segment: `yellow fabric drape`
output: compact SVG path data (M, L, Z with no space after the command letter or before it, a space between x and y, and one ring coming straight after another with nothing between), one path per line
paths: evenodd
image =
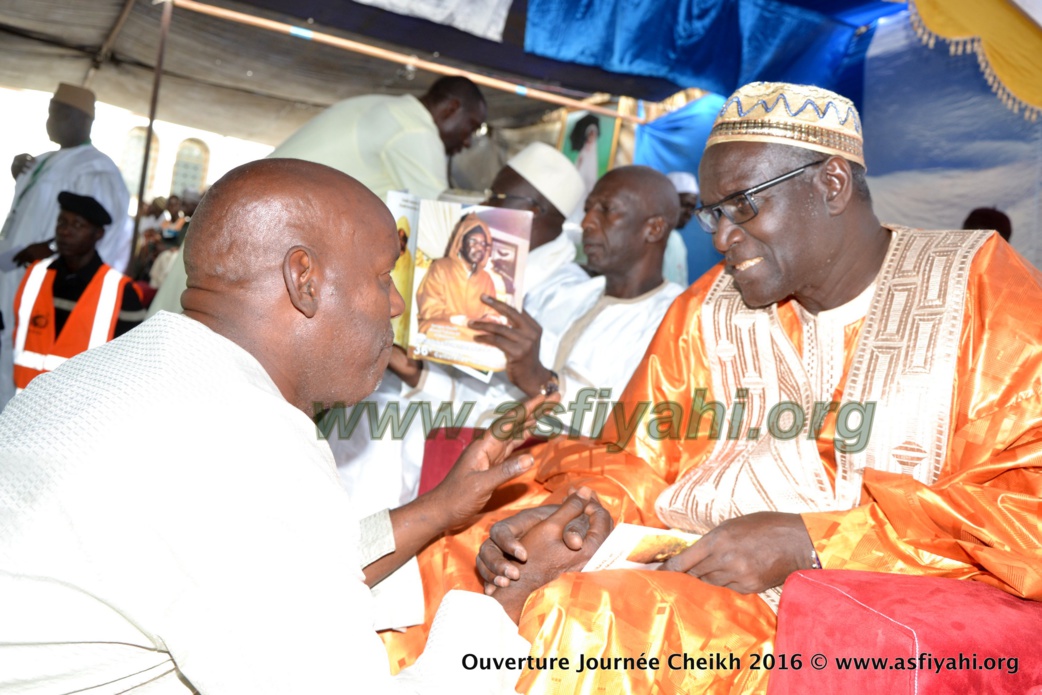
M572 693L584 695L658 693L665 695L688 693L766 692L767 671L762 665L763 655L772 652L777 619L771 608L757 595L743 595L704 583L686 574L671 572L619 570L567 574L532 594L519 625L520 633L534 645L531 656L569 658L569 669L525 670L518 684L519 693ZM659 661L654 668L643 668L630 661L642 657ZM594 660L597 670L590 670L590 659Z
M1033 120L1037 118L1042 108L1042 29L1009 0L913 0L910 4L913 26L926 43L932 47L937 36L947 40L954 55L975 50L983 73L994 91L1005 104L1017 112L1023 109L1026 116Z

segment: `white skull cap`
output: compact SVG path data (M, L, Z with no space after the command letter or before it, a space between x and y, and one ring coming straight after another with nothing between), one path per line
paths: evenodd
M681 171L666 174L679 193L693 193L697 195L699 192L699 187L696 179L692 173Z
M566 218L583 202L585 193L583 182L575 165L562 152L544 142L532 142L505 164L523 177Z

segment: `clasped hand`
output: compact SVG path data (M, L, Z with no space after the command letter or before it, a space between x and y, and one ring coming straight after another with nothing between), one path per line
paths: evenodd
M797 514L774 512L758 512L724 521L691 546L665 562L660 570L685 572L707 583L732 589L742 594L757 593L782 584L791 573L797 570L810 568L814 548L801 517Z
M16 254L12 259L14 263L20 266L27 266L37 261L45 259L54 254L50 247L49 242L45 241L28 245Z
M418 385L422 369L422 361L410 358L404 348L394 343L391 353L388 365L388 369L395 374L405 383L414 389Z
M774 512L758 512L723 522L690 547L665 562L660 570L685 572L707 583L732 589L740 593L758 593L783 583L793 571L811 568L813 545L801 517L797 514ZM530 551L525 536L527 530L552 513L557 506L551 505L523 511L494 525L487 540L481 546L477 560L478 571L485 583L486 593L493 593L497 587L506 587L522 578ZM563 527L560 542L572 550L586 549L590 527L586 519L579 517Z
M611 516L591 491L582 487L578 492L573 493L560 505L548 505L524 510L493 525L489 537L481 546L476 561L478 571L485 583L485 593L492 595L500 588L509 587L524 576L545 574L549 564L550 580L562 573L581 569L608 535L613 527ZM534 532L552 518L560 522L557 535L549 540ZM561 516L564 507L566 516Z
M590 490L583 488L567 497L561 505L553 505L526 511L512 518L515 522L514 531L521 532L514 550L525 558L515 558L524 569L517 572L515 580L496 584L486 583L486 593L497 599L516 622L530 593L564 573L581 570L611 531L613 524L609 513L599 502ZM478 561L478 570L486 580L491 576L480 555ZM574 537L568 543L563 539L576 532L583 540L577 548Z
M11 170L12 177L16 179L23 173L32 167L36 159L30 153L23 153L14 157L12 161Z

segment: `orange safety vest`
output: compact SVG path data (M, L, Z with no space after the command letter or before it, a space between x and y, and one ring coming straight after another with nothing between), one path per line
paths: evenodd
M35 376L54 369L71 357L112 339L120 310L124 288L130 279L103 263L86 288L68 317L59 336L55 338L55 317L53 287L56 272L48 267L53 257L35 263L28 269L16 295L14 305L15 322L13 359L15 389L20 392Z

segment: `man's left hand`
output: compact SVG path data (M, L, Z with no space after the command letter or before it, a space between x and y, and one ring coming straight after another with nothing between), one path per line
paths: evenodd
M781 585L792 572L811 567L814 547L800 515L777 512L759 512L724 521L693 545L662 564L661 570L685 572L707 583L732 589L740 593L759 593L769 588Z
M513 458L507 458L532 432L536 423L536 415L543 411L542 405L553 398L540 395L526 401L523 405L526 419L519 432L516 427L509 430L512 436L504 439L492 433L508 431L508 424L503 426L502 418L496 421L481 439L477 439L468 445L443 481L423 497L431 496L430 501L434 507L444 510L446 517L443 524L446 529L452 529L466 523L483 508L498 487L528 470L533 464L532 456L524 455Z
M368 586L374 586L441 534L469 523L474 515L481 511L498 487L531 468L534 462L530 454L510 458L511 453L534 431L537 417L545 413L544 404L558 399L556 394L550 397L539 396L524 402L525 420L507 414L493 423L489 432L469 445L443 480L433 489L404 506L391 510L390 515L396 549L363 568Z
M54 254L49 245L49 240L28 245L13 257L13 262L20 266L26 266L36 261L50 257Z
M506 373L509 380L528 395L533 396L540 393L541 389L551 378L551 371L543 366L539 359L539 352L542 330L540 324L524 311L519 311L507 304L488 296L483 296L482 301L493 308L508 320L509 326L494 321L476 320L469 323L469 327L485 332L474 337L475 342L491 345L500 349L507 357Z

